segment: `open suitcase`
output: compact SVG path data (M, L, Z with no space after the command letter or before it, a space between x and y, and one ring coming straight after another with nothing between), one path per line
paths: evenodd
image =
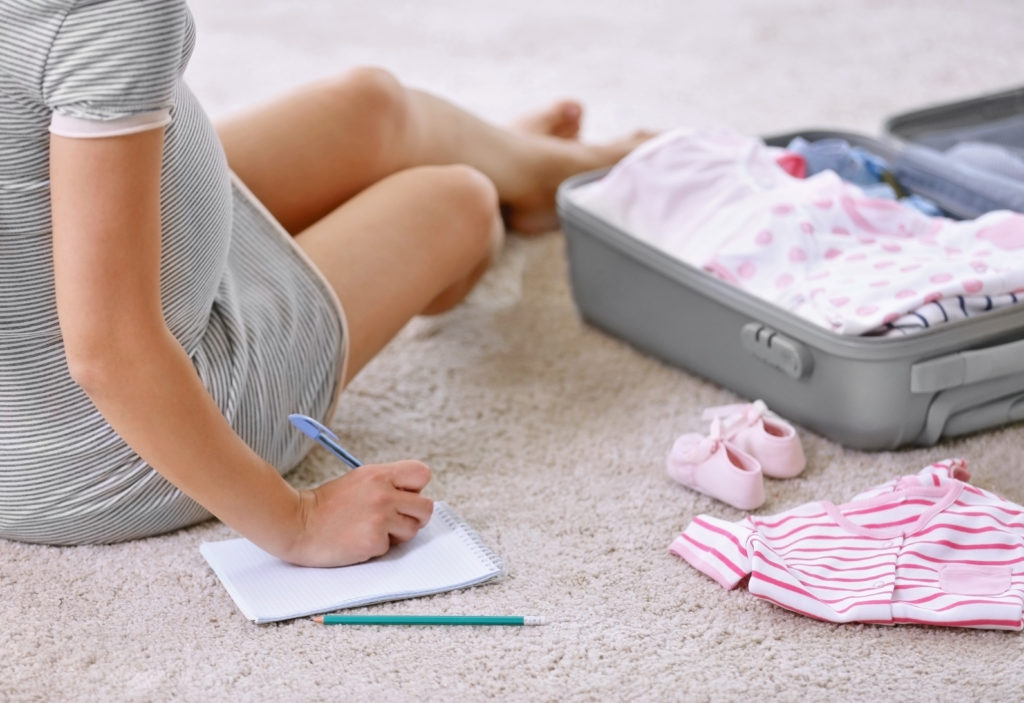
M903 337L846 336L825 329L664 253L572 202L571 191L603 175L595 171L566 181L558 192L558 209L567 244L570 279L576 307L586 321L646 352L715 382L750 399L762 398L777 414L849 447L872 450L933 444L943 438L962 435L1024 419L1024 305L1016 305ZM780 147L798 134L809 140L838 136L889 159L908 149L921 151L942 169L941 155L926 148L942 149L964 137L1024 149L1024 88L906 114L886 122L887 139L827 130L806 130L765 140ZM1024 210L1024 188L994 193L983 185L952 172L939 178L935 166L920 174L910 168L899 175L902 186L936 201L951 217L972 218L992 209Z

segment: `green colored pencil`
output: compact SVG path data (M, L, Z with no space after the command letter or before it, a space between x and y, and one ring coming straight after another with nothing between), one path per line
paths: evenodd
M327 625L341 624L358 625L481 625L518 626L541 625L545 623L545 618L541 616L488 616L466 615L324 615L314 617L315 621Z

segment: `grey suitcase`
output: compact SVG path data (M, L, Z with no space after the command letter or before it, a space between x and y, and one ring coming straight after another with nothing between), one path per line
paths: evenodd
M603 175L592 171L564 182L558 192L558 212L565 235L573 299L583 319L645 352L715 382L749 399L762 398L777 414L849 447L873 450L922 445L1024 419L1024 305L1013 306L904 337L850 337L826 330L657 250L573 203L571 191ZM994 208L1022 209L1024 189L994 194L973 179L954 172L930 149L958 141L959 134L1024 149L1024 88L902 115L887 122L888 140L828 130L804 130L770 139L769 143L784 144L797 133L811 140L838 135L894 161L917 150L923 158L893 168L904 187L936 200L952 217L972 217Z

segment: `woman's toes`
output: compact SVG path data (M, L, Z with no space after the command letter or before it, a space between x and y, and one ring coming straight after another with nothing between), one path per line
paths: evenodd
M616 162L638 147L645 142L658 135L657 132L646 130L638 130L628 137L603 145L607 151L605 157L608 162L606 165L610 165Z
M574 139L578 137L580 130L583 110L581 104L573 100L561 100L543 110L523 116L515 122L515 127L522 131L545 136L552 136L569 139Z

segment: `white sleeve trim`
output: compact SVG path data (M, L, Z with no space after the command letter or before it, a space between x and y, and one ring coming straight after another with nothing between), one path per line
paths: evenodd
M49 129L51 133L59 136L77 138L93 138L121 136L166 126L171 120L169 108L107 120L87 119L65 115L55 112L53 113Z

